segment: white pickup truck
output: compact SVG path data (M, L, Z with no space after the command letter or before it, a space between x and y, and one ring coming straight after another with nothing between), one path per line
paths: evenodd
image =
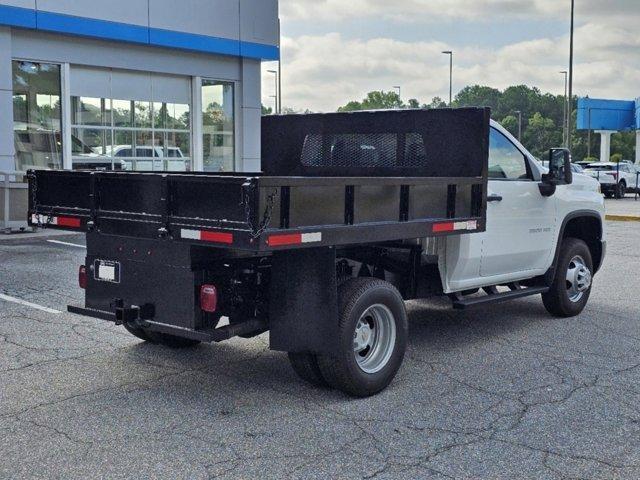
M458 310L540 295L549 313L563 318L580 314L589 300L593 278L603 263L606 247L604 200L597 180L572 172L570 153L562 148L550 150L548 171L497 123L490 121L490 110L471 108L277 116L263 118L262 173L221 174L29 171L31 225L87 232L87 259L79 268L79 285L86 290L84 306L68 306L70 312L117 323L142 340L175 348L269 333L270 349L287 353L296 374L312 384L335 388L355 396L371 396L389 386L403 362L409 331L404 301L446 295Z

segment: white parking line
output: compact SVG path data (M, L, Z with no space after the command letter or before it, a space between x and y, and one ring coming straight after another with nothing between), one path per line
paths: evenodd
M62 312L57 310L46 307L22 300L17 298L2 294L0 294L0 299L5 301L22 305L48 313L57 314L61 314Z
M77 244L66 242L55 240L47 240L48 243L50 243L68 246L79 248L86 249L86 246L84 245Z

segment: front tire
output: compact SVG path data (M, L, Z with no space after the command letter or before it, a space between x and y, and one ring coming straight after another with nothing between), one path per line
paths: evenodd
M591 293L593 273L593 263L591 253L585 241L573 238L565 238L562 244L554 279L549 292L542 295L544 305L548 312L557 317L566 318L579 315L587 305Z
M408 321L403 298L394 286L382 280L373 278L358 278L347 281L338 288L338 298L339 314L336 353L332 355L318 355L317 359L322 378L331 386L355 397L366 397L374 395L385 389L395 377L403 361L407 345L408 329Z
M625 197L626 195L626 185L624 182L620 182L617 186L615 196L617 199L621 199Z

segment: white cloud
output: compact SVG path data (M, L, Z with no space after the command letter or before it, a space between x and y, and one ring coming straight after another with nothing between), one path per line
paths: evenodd
M393 85L402 85L404 99L416 97L426 103L434 96L448 95L448 61L440 52L445 49L455 50L454 91L471 84L482 84L500 88L516 84L525 84L558 94L563 93L564 85L560 70L566 69L568 61L568 35L562 33L555 38L541 38L494 48L469 45L450 45L435 41L402 41L391 38L360 39L335 33L283 38L283 104L294 108L318 111L331 111L350 100L361 99L370 90L391 90ZM640 37L636 32L640 19L640 0L601 2L597 0L582 0L576 3L583 20L576 29L576 53L575 90L577 94L609 98L634 98L640 95ZM533 15L550 19L567 6L557 0L406 0L399 2L379 0L282 0L283 22L294 18L298 22L318 22L362 16L419 21L433 21L458 15L485 22L491 21L487 12L500 11L513 16ZM265 105L273 101L267 97L273 94L272 78L265 76L264 93ZM327 22L327 31L339 30L335 23Z
M296 20L333 21L354 18L376 18L427 23L441 20L442 18L489 21L507 17L524 19L539 18L552 18L558 15L566 15L569 10L569 0L402 0L398 1L380 0L280 0L281 15L284 21ZM576 5L577 18L584 21L595 18L612 17L621 20L629 20L630 16L638 18L640 12L637 0L577 0Z

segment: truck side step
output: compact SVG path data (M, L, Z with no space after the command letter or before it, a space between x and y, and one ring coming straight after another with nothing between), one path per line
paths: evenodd
M470 308L509 301L545 293L549 291L549 287L544 286L536 287L522 287L517 284L510 285L511 291L499 293L496 287L486 288L487 295L466 298L459 294L454 294L450 295L454 309L458 310L462 310Z

